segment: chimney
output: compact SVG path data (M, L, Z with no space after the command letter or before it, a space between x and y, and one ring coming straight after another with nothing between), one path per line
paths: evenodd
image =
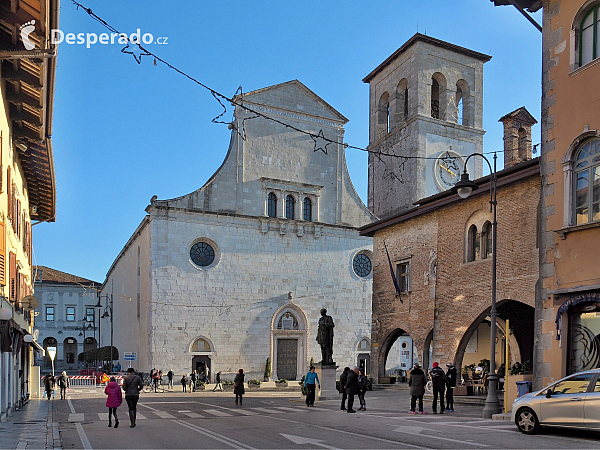
M524 106L498 119L504 126L504 167L507 168L528 160L532 159L531 127L538 122L527 110Z

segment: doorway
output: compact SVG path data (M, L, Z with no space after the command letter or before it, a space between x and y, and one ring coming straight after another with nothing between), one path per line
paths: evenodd
M199 375L202 381L202 375L204 372L206 381L210 383L211 365L211 359L207 356L194 356L192 360L192 371L196 370Z
M295 380L297 376L298 343L298 339L277 339L277 375L279 379Z

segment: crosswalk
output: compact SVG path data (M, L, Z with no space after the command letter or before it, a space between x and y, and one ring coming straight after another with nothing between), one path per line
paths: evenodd
M310 412L306 409L300 408L274 406L269 408L261 407L257 407L242 409L221 407L207 408L197 412L193 412L188 410L174 411L160 411L155 409L141 413L139 408L136 416L138 420L159 419L187 419L191 418L196 419L224 418L238 416L266 415L271 414L300 413L305 413ZM75 422L94 421L98 420L103 421L108 421L108 412L102 412L100 413L75 413L69 414L68 422ZM129 419L126 409L118 412L120 419L125 421Z

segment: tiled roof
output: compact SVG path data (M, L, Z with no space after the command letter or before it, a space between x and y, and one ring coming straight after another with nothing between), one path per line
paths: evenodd
M44 266L34 266L33 268L35 283L68 284L100 285L100 283L74 275Z

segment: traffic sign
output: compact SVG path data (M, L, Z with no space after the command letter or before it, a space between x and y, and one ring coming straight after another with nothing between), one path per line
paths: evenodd
M137 353L135 352L125 352L124 355L124 360L127 361L135 361Z

